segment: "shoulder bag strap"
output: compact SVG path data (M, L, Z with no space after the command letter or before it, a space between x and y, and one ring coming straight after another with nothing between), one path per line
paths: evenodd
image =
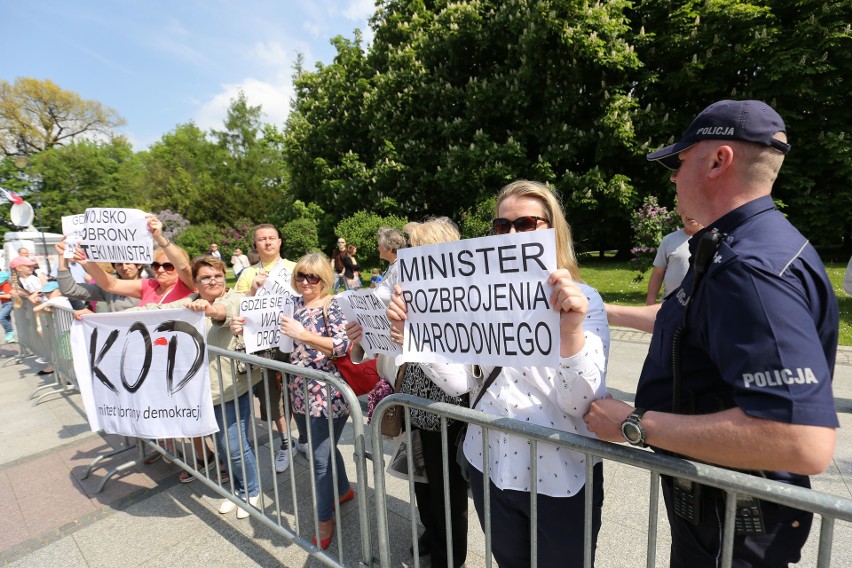
M398 369L395 383L393 387L395 393L399 393L403 382L408 363L403 363Z
M476 398L470 408L475 409L477 405L487 390L490 386L496 379L502 370L502 367L495 367L489 376L485 381L479 391Z

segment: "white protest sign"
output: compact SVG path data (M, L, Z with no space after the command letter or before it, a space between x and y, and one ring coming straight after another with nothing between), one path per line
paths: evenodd
M270 294L289 294L293 296L300 295L291 286L292 272L285 266L283 261L280 260L269 270L267 278L261 288L257 290L257 295Z
M89 261L98 262L125 262L141 264L150 264L153 260L153 237L148 230L146 212L134 209L108 208L87 208L84 214L84 224L82 230L82 237L79 245L84 251Z
M108 433L145 438L198 437L218 432L213 408L209 374L204 313L181 308L88 315L72 324L71 342L74 367L90 426L93 431L103 430Z
M279 319L281 315L292 316L294 296L287 294L268 294L251 297L243 297L240 302L240 316L246 318L243 335L247 353L254 353L262 350L279 347L282 352L293 352L293 339L279 333Z
M397 361L497 365L558 367L560 353L559 314L551 309L550 298L553 288L546 280L556 268L555 229L542 230L494 236L402 249L398 251L400 282L408 309L405 323L403 353Z
M349 291L338 294L336 298L347 322L358 322L362 328L362 336L360 342L366 354L382 354L397 357L401 352L401 347L390 340L390 323L386 314L387 306L370 290L362 291Z
M74 258L74 253L76 248L82 239L83 235L83 230L85 214L75 214L77 215L61 216L62 233L66 236L66 247L63 258Z

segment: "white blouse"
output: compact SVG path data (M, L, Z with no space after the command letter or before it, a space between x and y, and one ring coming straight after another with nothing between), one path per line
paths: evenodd
M589 299L589 309L584 325L585 346L581 352L571 357L561 358L559 368L541 367L505 367L480 400L476 408L480 412L513 419L591 437L583 419L592 401L603 398L606 393L605 380L610 341L610 336L604 304L598 292L589 286L579 284ZM498 488L531 492L530 442L524 438L490 429L489 436L490 478ZM585 485L585 455L541 442L537 444L538 462L538 492L549 496L566 497L575 495ZM471 365L422 364L430 378L449 395L457 396L469 391L472 404L482 383L492 371L492 367L482 366L482 377L473 378ZM465 455L473 467L483 472L482 431L479 426L469 425L464 445Z

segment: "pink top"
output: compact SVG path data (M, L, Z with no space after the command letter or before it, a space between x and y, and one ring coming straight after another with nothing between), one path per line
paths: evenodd
M143 306L147 304L155 304L166 303L182 299L190 295L193 291L187 288L185 284L179 279L169 292L164 296L158 295L157 291L159 284L157 280L152 278L142 279L142 294L139 306Z

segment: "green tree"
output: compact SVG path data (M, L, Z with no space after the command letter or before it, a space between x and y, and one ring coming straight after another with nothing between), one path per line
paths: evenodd
M61 216L82 213L87 207L134 207L138 203L130 188L123 183L122 166L135 160L130 144L124 138L115 138L109 143L97 143L85 141L74 142L67 146L57 146L43 151L33 157L29 168L32 184L27 197L38 214L37 224L47 227L51 230L61 232Z
M142 172L134 186L137 194L144 197L150 210L169 210L178 212L192 223L201 223L210 219L209 215L220 205L215 196L217 188L212 171L212 164L226 158L218 146L207 140L205 133L192 122L178 126L151 146L147 152L141 152ZM212 218L219 220L218 215Z
M315 251L321 251L318 234L318 225L309 218L302 217L286 222L281 229L282 249L282 256L291 260L295 261L305 254Z
M114 110L96 101L84 99L74 92L63 89L51 81L20 77L12 84L6 81L0 81L0 149L6 155L32 155L57 146L66 145L72 141L99 135L103 138L112 137L114 128L125 124L124 119Z
M284 196L284 189L286 180L284 162L282 157L284 138L275 125L261 123L262 107L249 105L245 94L241 91L237 97L231 101L224 124L224 130L215 130L211 133L224 157L223 161L211 163L216 188L215 205L218 213L208 212L208 219L227 221L229 216L246 218L255 223L266 222Z
M852 68L852 1L842 0L837 2L772 0L743 2L739 0L689 1L646 0L637 3L631 14L634 44L644 67L635 92L643 111L635 114L634 123L645 152L674 141L701 109L715 100L756 98L767 101L784 117L792 147L773 191L774 198L788 206L785 211L804 234L818 244L839 243L852 230L852 196L847 183L852 173L852 142L848 134L852 118L852 96L847 84ZM661 194L660 187L670 187L666 174L657 165L645 166L646 171L631 173L637 186L652 194Z
M626 37L629 22L623 14L628 2L616 1L591 5L559 0L532 2L520 0L467 3L391 0L382 3L371 22L376 34L368 55L357 41L334 40L339 53L332 65L298 73L296 101L288 125L288 155L295 191L313 191L324 208L340 217L367 204L393 200L401 215L419 217L428 214L455 217L515 178L530 178L554 184L564 197L569 215L590 244L619 233L618 225L599 223L604 214L623 220L622 240L629 241L628 216L636 197L630 178L619 171L624 157L637 154L631 119L637 105L630 90L640 63Z

